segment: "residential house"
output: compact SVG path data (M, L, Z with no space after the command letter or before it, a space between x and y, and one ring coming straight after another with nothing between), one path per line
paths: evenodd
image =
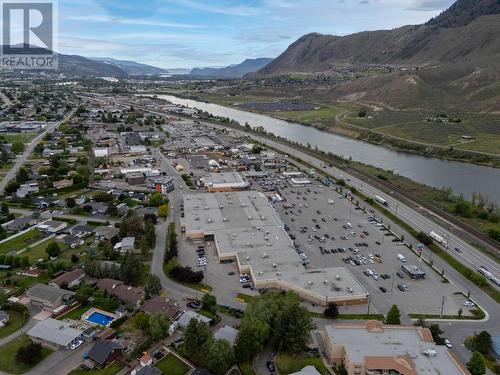
M95 229L95 235L98 240L105 240L113 242L114 241L118 238L119 230L119 229L113 226L102 226Z
M299 371L291 374L289 375L321 375L321 373L312 365L310 365L305 367Z
M112 363L122 356L123 352L123 347L118 341L114 340L98 340L94 345L88 353L88 357L92 360L101 368L105 368Z
M55 278L50 281L49 284L50 286L59 287L66 285L70 288L80 285L81 282L85 276L84 270L80 268L74 270L66 272Z
M89 202L84 205L92 207L92 214L96 215L97 214L105 214L108 208L108 204L103 202Z
M34 342L53 349L69 349L72 344L82 339L82 330L74 328L72 324L67 322L49 318L36 324L36 325L27 332L27 334Z
M74 292L43 284L36 284L26 291L26 295L30 300L31 305L39 307L45 310L52 311L57 308L63 305L69 305L73 303L75 298L75 292Z
M19 217L9 222L2 224L2 226L6 231L11 232L17 232L26 229L31 226L33 226L37 222L34 218L28 217Z
M146 301L140 308L140 310L148 314L162 313L168 317L172 321L176 319L183 311L181 306L174 299L165 297L158 296Z
M200 322L207 323L207 324L211 322L211 319L207 317L197 313L191 310L187 310L179 317L178 322L179 326L183 328L186 328L192 319L196 319Z
M116 243L114 247L114 250L122 253L126 253L127 252L135 249L135 237L123 237L121 241Z
M0 310L0 328L5 326L8 322L10 317L8 312L4 311L5 310Z
M75 225L75 226L69 229L69 231L70 235L81 238L87 237L93 233L93 230L91 226L85 225Z
M84 244L84 240L82 238L70 235L69 235L64 238L64 243L71 248L73 248L73 249L83 245Z
M58 190L61 189L69 187L73 185L73 181L69 179L65 179L61 180L53 182L53 187Z
M152 365L153 361L153 358L148 354L150 353L144 352L142 356L140 357L139 361L141 366L143 367Z
M20 185L20 186L16 191L16 196L20 198L24 198L29 195L35 193L39 192L39 186L37 182L31 182L29 183Z
M60 232L65 229L68 225L66 222L53 220L48 220L38 225L38 228L42 231L48 234L56 234Z
M234 346L239 331L232 327L227 325L225 325L221 327L213 334L214 339L219 340L225 340L229 342L231 346Z
M97 287L100 290L105 290L109 294L132 306L139 307L140 303L144 296L144 290L141 288L129 286L125 285L122 281L108 278L98 280Z

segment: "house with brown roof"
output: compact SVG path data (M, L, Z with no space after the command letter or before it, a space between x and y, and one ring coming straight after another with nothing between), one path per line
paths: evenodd
M79 268L74 270L66 272L55 278L50 281L49 284L50 286L59 287L66 285L70 288L80 285L81 281L85 277L85 273L83 269Z
M139 307L142 300L144 296L144 291L142 288L125 285L122 281L113 279L106 278L104 279L100 279L97 284L97 288L100 290L105 290L109 294L130 305L135 307Z
M140 309L144 312L148 314L152 314L159 313L165 314L171 321L175 320L183 311L181 306L174 299L165 297L158 296L147 301L142 305Z

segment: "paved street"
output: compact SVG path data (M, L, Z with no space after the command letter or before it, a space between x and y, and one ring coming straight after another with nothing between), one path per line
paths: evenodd
M21 167L25 164L29 157L33 152L35 148L43 139L45 135L51 133L57 129L61 124L68 120L72 117L76 110L77 109L73 110L62 120L50 125L27 145L22 155L19 155L16 160L15 163L5 176L0 182L0 195L2 195L7 184L14 178Z

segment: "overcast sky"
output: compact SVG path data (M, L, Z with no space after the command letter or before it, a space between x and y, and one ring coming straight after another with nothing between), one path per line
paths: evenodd
M189 68L203 66L223 66L240 62L246 58L267 57L276 57L300 36L312 32L339 35L343 35L366 30L389 29L409 24L423 23L452 4L454 0L140 0L59 0L59 48L61 52L97 57L109 57L132 60L165 68Z

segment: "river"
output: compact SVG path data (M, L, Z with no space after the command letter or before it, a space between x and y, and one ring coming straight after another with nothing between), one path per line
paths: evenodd
M450 188L457 194L463 194L465 198L470 198L474 192L479 193L496 203L500 205L500 169L483 166L462 162L431 158L392 150L362 141L318 130L314 128L254 113L215 104L180 98L169 95L159 95L158 97L169 101L173 103L205 111L217 116L228 117L242 124L249 123L252 127L261 126L266 130L289 140L298 141L303 144L309 143L313 147L317 146L320 150L338 155L398 173L415 181L437 188Z

